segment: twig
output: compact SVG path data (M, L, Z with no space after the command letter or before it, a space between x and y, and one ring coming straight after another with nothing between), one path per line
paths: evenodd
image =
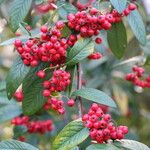
M82 87L82 77L81 70L81 66L78 62L77 67L77 90L81 89ZM77 97L78 103L79 114L79 118L82 118L83 110L82 102L81 97Z

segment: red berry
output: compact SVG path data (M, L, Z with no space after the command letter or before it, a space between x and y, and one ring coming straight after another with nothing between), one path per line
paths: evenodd
M48 90L44 90L43 93L44 98L45 97L49 97L50 95L50 91Z
M16 91L14 95L15 99L19 102L22 102L23 98L23 92L21 91Z
M74 106L75 102L73 99L69 99L67 102L67 105L70 107Z
M95 41L97 44L101 44L102 43L102 39L100 38L96 38Z
M15 47L21 47L22 45L22 41L17 39L17 41L16 39L14 43Z
M132 3L131 2L128 6L129 10L133 11L134 10L138 7L134 4Z
M37 76L40 78L44 78L46 75L44 71L42 70L41 70L37 72Z
M46 33L48 32L48 27L44 25L40 28L41 32Z

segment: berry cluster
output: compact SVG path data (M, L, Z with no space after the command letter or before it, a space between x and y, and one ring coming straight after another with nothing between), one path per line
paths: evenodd
M52 109L56 110L59 114L63 114L65 113L64 102L61 100L53 97L53 94L59 92L64 91L70 83L71 82L70 79L70 73L63 70L59 70L61 69L54 71L52 76L51 79L47 80L46 79L43 83L44 90L43 91L43 96L47 98L47 102L45 103L44 108L46 110ZM46 74L45 73L43 70L40 70L37 74L40 78L44 78Z
M47 3L43 3L39 5L35 6L36 11L39 13L46 13L50 11L51 10L53 10L57 8L58 7L54 4L56 0L48 0L48 2Z
M47 102L45 103L44 108L46 110L52 109L56 110L59 114L63 115L65 113L64 102L62 100L55 98L48 98Z
M62 100L52 97L54 98L48 98L48 99L44 106L43 106L45 110L53 109L57 111L57 112L62 115L65 113L64 102ZM69 107L73 107L75 103L76 102L72 99L69 99L67 102L67 106Z
M111 116L108 114L104 114L104 113L101 108L100 108L98 104L94 103L93 103L88 113L89 114L86 114L82 117L83 123L85 126L85 127L89 128L90 132L90 136L91 138L99 143L103 143L108 141L110 139L114 140L119 139L119 140L124 138L124 135L128 133L128 127L124 126L120 126L116 127L112 122L111 120Z
M88 59L93 59L93 60L102 58L102 54L98 52L94 52L94 53L88 56Z
M44 81L43 85L45 89L43 92L43 96L48 97L50 97L51 93L54 92L60 92L65 90L70 83L71 82L70 79L70 73L63 70L58 69L60 70L55 70L53 73L53 75L50 80L48 80Z
M16 126L25 126L27 129L28 133L36 133L43 134L47 132L52 131L53 127L53 123L52 120L36 121L29 121L29 117L28 116L24 116L22 117L16 117L12 119L11 123Z
M134 73L130 73L125 76L125 79L131 82L135 85L143 88L150 88L150 76L145 77L147 78L141 78L144 76L144 72L145 72L144 68L136 66L135 66L132 68L133 72Z
M22 90L19 90L14 93L14 97L18 102L22 102L24 97L23 92Z
M33 67L38 65L39 61L52 63L50 64L54 65L61 64L65 62L66 57L67 43L67 39L63 38L61 38L61 30L64 26L64 23L62 22L57 22L54 28L49 30L47 26L43 26L41 27L41 31L42 33L40 38L38 40L37 38L29 39L24 45L21 40L16 40L14 43L15 47L23 60L23 62L25 65L29 65Z
M11 124L18 126L25 126L29 121L29 117L28 116L18 117L20 116L16 117L11 120Z
M92 7L89 11L89 12L84 11L78 12L75 14L70 14L67 16L68 20L68 26L72 29L73 29L78 32L79 32L82 37L90 37L94 35L97 36L99 34L99 30L105 29L103 30L109 30L111 28L111 24L115 22L116 22L114 15L110 13L105 15L101 15L97 9L93 8Z
M126 16L132 11L136 9L136 5L135 5L131 3L125 11L121 14L118 13L115 9L111 11L112 12L106 14L102 14L100 11L95 8L91 8L87 11L82 11L78 12L75 14L69 14L67 17L68 21L68 25L69 27L77 32L79 32L82 37L91 37L95 35L96 36L98 35L100 30L107 30L111 29L112 24L115 23L119 22L121 21L123 16L125 15Z
M73 34L71 34L68 39L67 42L68 45L72 47L75 43L77 40L77 35Z
M124 10L123 15L128 16L130 13L132 11L138 8L137 7L135 4L131 3L130 3L126 9Z

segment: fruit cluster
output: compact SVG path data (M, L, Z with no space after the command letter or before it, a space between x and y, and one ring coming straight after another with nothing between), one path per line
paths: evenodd
M104 14L103 15L100 11L95 8L91 8L87 11L79 11L75 14L70 14L67 16L68 22L68 27L69 27L79 33L83 37L91 37L95 35L96 36L98 35L100 30L107 30L111 29L112 24L115 23L119 22L121 21L123 16L125 16L129 15L130 12L136 9L136 5L131 3L130 3L126 9L125 9L123 13L119 14L114 8L110 13Z
M23 62L25 65L29 65L33 67L39 65L37 64L41 61L44 62L48 62L53 65L61 64L65 62L66 57L67 43L67 39L63 38L61 38L61 30L64 26L64 23L62 22L57 22L54 28L49 30L47 26L42 26L41 29L42 34L41 34L40 38L37 38L29 39L24 45L21 40L16 40L14 43L15 47L23 60Z
M53 94L60 92L65 90L70 83L71 82L70 79L70 73L60 69L58 70L54 70L52 76L49 80L45 80L43 83L44 90L43 91L43 96L47 98L47 102L45 103L44 108L46 110L52 109L56 110L59 114L63 114L65 113L64 102L61 100L57 98L53 97ZM44 78L46 75L44 71L42 70L40 70L37 74L40 78Z
M52 109L56 111L60 114L63 115L65 113L64 102L62 100L55 98L48 98L48 99L44 106L43 106L45 110L47 110Z
M70 73L60 69L58 70L54 70L52 77L51 76L50 80L48 80L44 81L43 85L45 89L43 92L43 96L48 97L50 97L51 93L54 92L60 92L65 90L70 83L71 82L70 79Z
M86 113L82 118L84 126L88 128L90 132L90 136L92 139L93 140L97 141L98 143L102 143L106 142L110 139L114 140L119 139L119 140L124 138L124 135L128 133L128 127L124 126L118 126L118 127L114 125L109 114L104 114L104 113L101 108L100 108L98 104L94 103L93 103L87 115Z
M102 54L99 52L95 52L87 57L89 58L87 59L93 59L93 60L102 58Z
M131 82L135 85L143 88L150 88L150 76L148 76L144 78L143 78L145 70L144 68L136 66L135 65L132 69L133 72L126 75L125 78L127 80Z
M135 4L131 3L130 3L126 9L124 10L123 15L128 16L131 12L132 11L138 8L137 7Z
M35 10L39 13L43 13L41 14L45 13L50 12L48 11L53 10L57 8L57 6L55 4L56 0L48 0L48 2L47 3L43 3L35 6Z
M48 120L34 121L30 121L28 116L25 116L21 117L16 117L12 119L11 123L16 126L25 126L27 129L28 133L36 133L43 134L45 133L53 130L53 124L52 120Z

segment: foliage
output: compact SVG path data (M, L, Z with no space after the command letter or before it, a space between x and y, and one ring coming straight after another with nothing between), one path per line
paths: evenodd
M149 78L145 79L144 71L149 70L149 35L147 39L146 23L142 20L141 9L137 7L137 3L132 3L126 0L110 0L106 2L97 0L92 2L82 1L77 3L68 1L28 0L12 0L12 2L5 0L0 0L0 5L7 7L11 6L9 12L7 12L8 26L6 27L13 36L1 42L0 45L7 49L9 45L13 45L13 49L18 53L9 71L6 69L7 75L6 79L0 83L0 123L5 123L10 120L13 125L13 139L0 141L0 149L18 149L27 150L31 149L36 150L39 148L57 150L99 150L103 149L110 150L128 149L133 150L149 150L148 146L136 141L139 138L133 138L132 131L132 127L136 127L137 131L141 128L143 122L146 123L148 117L145 114L145 108L137 109L144 105L141 101L134 99L141 97L135 93L146 91L143 86L133 80L138 78L145 82L149 83ZM131 127L126 137L124 137L129 139L114 138L110 135L102 144L99 140L93 142L97 144L90 144L91 128L84 122L84 115L92 103L97 104L104 112L108 112L112 114L114 124L124 124ZM127 79L134 82L134 86L125 81L126 74L132 75L132 71L136 74L136 78ZM146 68L143 72L135 71L133 67L135 65L139 66ZM90 116L98 110L92 110ZM101 128L97 128L97 131L105 131ZM139 140L147 144L143 138ZM80 14L80 10L86 10ZM49 43L54 44L51 48ZM0 79L5 79L0 75ZM49 48L49 52L45 51ZM141 114L145 115L141 118ZM87 20L86 15L89 17Z

